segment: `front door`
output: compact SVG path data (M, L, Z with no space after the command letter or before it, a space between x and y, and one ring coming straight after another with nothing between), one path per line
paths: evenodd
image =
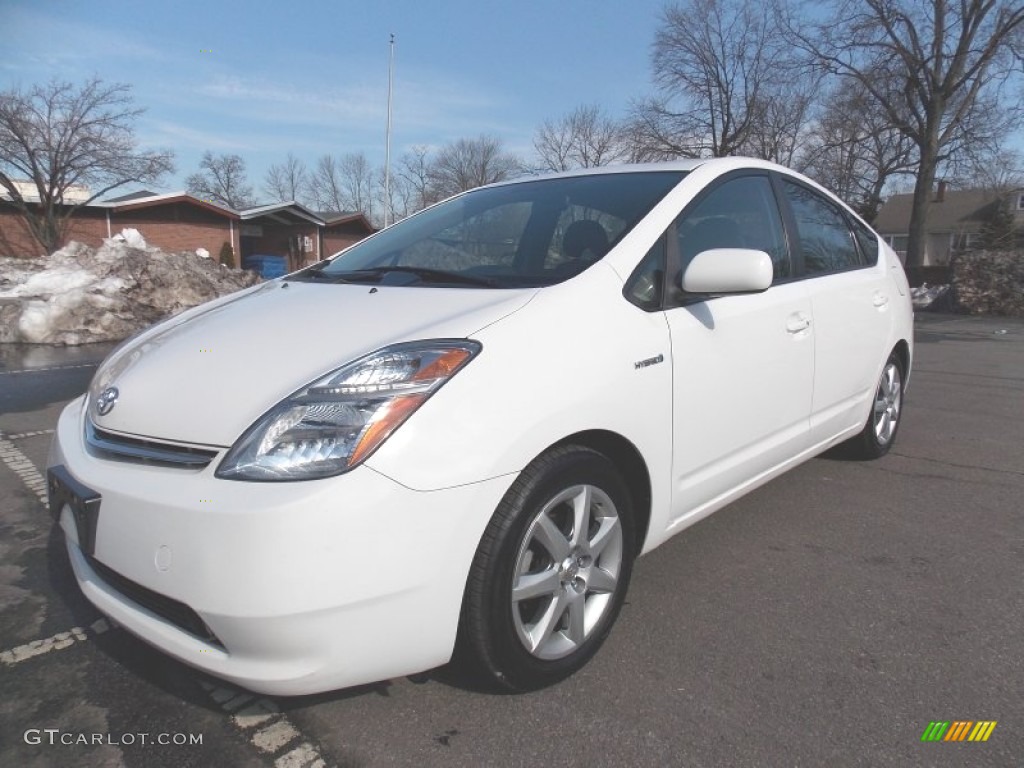
M680 216L669 235L670 264L676 263L674 285L678 286L680 273L696 253L713 248L741 247L763 250L772 257L775 273L773 285L764 293L705 298L679 294L676 306L665 311L672 339L673 381L673 526L700 518L806 448L814 371L812 307L803 281L791 281L791 262L779 211L768 175L754 174L728 178L694 201Z

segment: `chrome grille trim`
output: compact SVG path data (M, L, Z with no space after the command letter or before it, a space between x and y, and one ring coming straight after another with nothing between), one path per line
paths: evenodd
M217 450L178 445L122 436L97 428L90 419L85 419L85 441L90 452L97 456L136 463L152 464L190 469L201 469L209 465L218 454Z

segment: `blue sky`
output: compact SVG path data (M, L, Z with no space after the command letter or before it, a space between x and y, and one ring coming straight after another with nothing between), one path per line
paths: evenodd
M68 0L0 0L0 87L25 86L56 77L78 81L91 75L132 85L137 103L149 110L136 126L143 146L173 149L178 172L164 181L161 191L179 190L205 150L239 153L248 162L250 179L259 188L267 165L284 159L289 150L311 165L319 155L364 151L373 164L383 164L389 33L396 34L392 157L417 144L437 146L458 138L487 133L500 136L511 150L530 156L534 130L546 118L557 118L579 104L598 103L614 116L623 114L630 98L650 92L649 53L663 0L541 0L421 2L390 0L276 3L267 2Z

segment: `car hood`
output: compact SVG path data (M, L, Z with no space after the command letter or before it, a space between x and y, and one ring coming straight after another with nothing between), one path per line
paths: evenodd
M283 398L321 376L365 354L392 343L435 338L464 338L525 306L537 290L464 289L324 284L276 281L190 311L159 324L116 350L99 368L90 391L89 417L102 429L143 437L216 446L230 446L254 421ZM118 389L115 405L106 415L98 415L95 396L110 386Z

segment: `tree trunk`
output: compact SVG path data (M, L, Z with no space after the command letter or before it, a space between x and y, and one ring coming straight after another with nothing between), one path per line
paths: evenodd
M919 170L915 184L908 235L907 253L905 262L906 266L923 266L927 236L926 228L929 209L936 173L936 167L938 152L938 138L936 136L926 141L920 148Z

